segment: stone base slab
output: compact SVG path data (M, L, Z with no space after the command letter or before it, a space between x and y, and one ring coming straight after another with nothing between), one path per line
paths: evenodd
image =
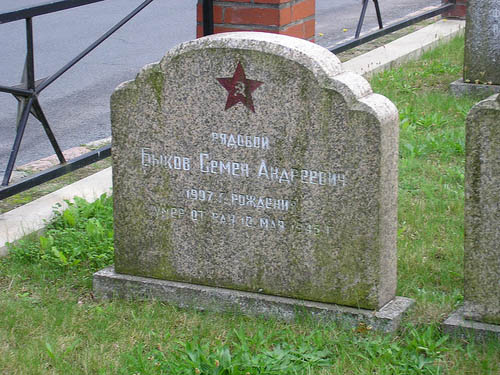
M451 92L456 96L469 95L481 96L486 97L500 92L500 85L492 85L469 83L465 83L462 78L458 80L453 82L450 85Z
M219 312L231 311L251 315L261 315L290 320L305 314L320 320L334 321L355 327L362 323L378 331L391 332L397 329L405 312L413 305L414 300L403 297L396 297L378 311L374 311L337 305L261 294L185 283L120 274L116 273L113 267L109 267L94 274L93 285L95 297L99 299L124 298L142 300L153 299L167 302L183 308L191 308Z
M500 340L500 325L491 324L468 320L464 319L464 308L462 307L450 316L442 325L444 331L449 334L462 337L473 336L481 340L490 337L496 337Z

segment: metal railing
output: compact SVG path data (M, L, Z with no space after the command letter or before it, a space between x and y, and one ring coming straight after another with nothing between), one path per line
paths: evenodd
M0 24L7 23L24 19L26 24L26 60L21 84L14 86L0 86L0 92L10 93L19 101L16 137L11 152L0 190L0 200L18 193L65 174L110 156L111 152L111 145L106 146L66 162L38 100L38 95L46 88L108 38L154 0L145 0L135 9L72 60L65 65L48 78L36 80L34 70L33 35L32 17L38 16L63 10L99 2L105 0L55 0L48 2L0 13ZM59 160L59 165L9 185L9 181L12 173L26 125L30 114L34 116L42 125ZM361 13L354 39L328 48L333 53L340 53L390 33L404 28L421 21L444 13L451 10L455 7L454 1L414 17L384 27L380 10L378 0L373 0L376 11L379 30L360 36L369 0L363 0ZM204 35L214 34L213 0L203 0L203 27Z
M106 146L98 150L90 152L68 162L66 161L41 107L38 97L44 90L78 62L86 56L154 0L145 0L135 9L69 62L49 77L37 80L35 79L34 64L33 31L32 17L38 16L103 1L105 0L54 0L52 1L0 13L0 24L12 22L25 19L26 27L26 59L21 84L14 86L6 86L0 85L0 92L10 93L19 101L18 110L16 135L0 189L0 200L13 195L37 185L102 159L111 155L111 146ZM50 142L59 160L60 165L22 180L9 186L9 182L12 174L26 126L30 114L41 123Z
M451 2L426 12L422 13L417 16L384 27L381 13L379 5L379 0L372 0L375 6L379 30L366 34L361 36L361 31L369 2L369 0L362 0L362 7L360 17L357 26L354 39L349 41L338 44L328 48L331 52L336 54L353 48L393 32L404 28L423 20L431 18L451 10L455 7L455 0L451 0ZM213 0L203 0L203 24L204 36L213 34L214 30L213 9Z
M378 0L373 0L376 10L379 27L379 30L368 33L361 36L360 35L364 20L365 15L369 0L363 0L362 8L360 18L358 22L354 39L333 46L328 48L332 53L337 54L348 50L388 34L407 27L419 22L439 15L451 10L455 7L455 2L446 4L426 12L424 12L414 17L408 18L385 27L383 25Z

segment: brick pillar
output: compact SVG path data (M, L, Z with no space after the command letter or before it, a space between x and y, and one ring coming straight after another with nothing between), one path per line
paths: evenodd
M237 31L260 31L288 35L312 41L314 41L315 27L315 0L214 0L214 32L217 33ZM202 0L198 0L197 9L197 37L203 36L203 23Z
M468 0L442 0L443 5L444 4L449 3L456 3L456 7L453 11L444 13L443 16L447 18L456 18L465 20L466 18L467 6Z

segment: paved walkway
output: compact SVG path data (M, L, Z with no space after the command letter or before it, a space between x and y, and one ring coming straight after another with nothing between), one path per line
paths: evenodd
M0 216L0 256L7 255L6 243L15 241L27 234L43 229L53 215L53 207L57 204L61 205L61 210L67 207L66 200L70 200L77 196L82 197L89 201L93 201L103 194L111 191L112 186L111 167L104 170L4 214ZM465 22L456 20L441 20L433 24L365 54L343 63L343 69L367 76L382 70L388 69L412 59L416 59L424 52L434 47L439 43L450 39L464 30Z

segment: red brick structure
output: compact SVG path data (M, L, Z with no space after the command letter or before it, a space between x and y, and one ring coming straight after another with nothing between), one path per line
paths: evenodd
M287 35L302 38L307 40L314 41L315 29L315 0L215 0L213 12L214 14L214 33L218 33L234 31L260 31ZM197 9L197 37L203 36L203 21L202 0L198 0Z
M443 4L450 3L456 3L456 6L454 10L450 12L443 14L444 17L451 18L465 19L466 17L467 6L468 0L442 0Z

